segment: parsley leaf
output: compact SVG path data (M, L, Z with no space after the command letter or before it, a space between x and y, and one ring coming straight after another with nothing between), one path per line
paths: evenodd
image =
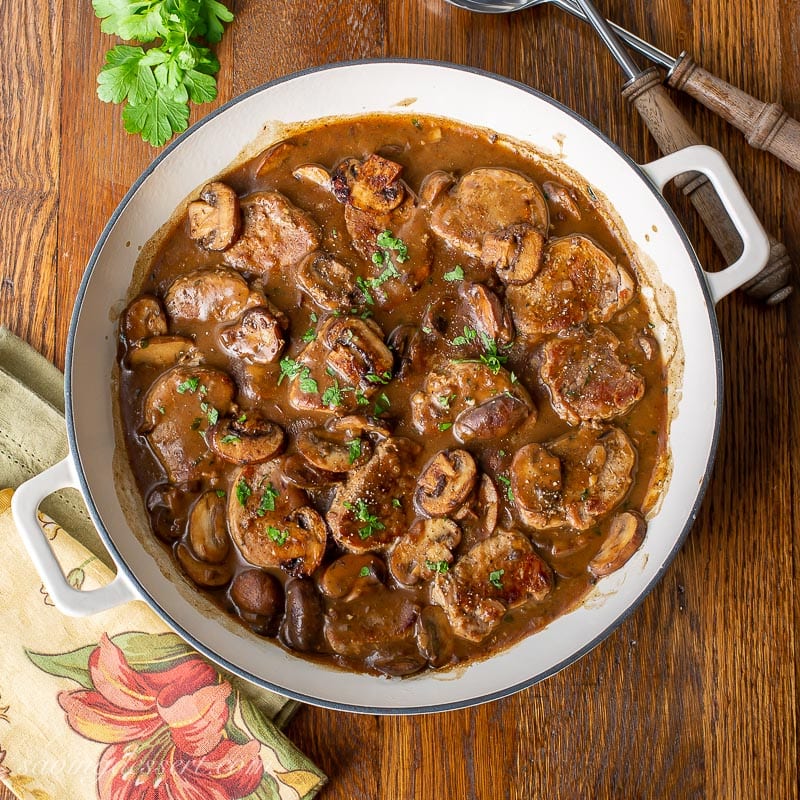
M356 520L366 523L363 527L359 528L359 535L362 540L370 537L377 531L385 529L385 525L378 519L377 515L370 513L368 505L364 500L359 498L354 505L347 501L343 502L343 506L352 512Z
M192 376L178 385L177 388L178 393L183 394L188 391L192 393L196 392L199 385L199 378L195 376Z
M463 331L463 335L455 337L452 341L453 346L461 346L473 343L476 339L478 335L477 330L468 326L464 326Z
M505 493L507 498L509 502L514 502L514 496L513 491L511 487L511 480L507 476L503 475L497 475L497 479L502 483L505 488Z
M252 494L252 490L244 478L240 478L236 485L235 490L237 499L241 506L245 506L248 500Z
M504 569L500 569L490 572L489 575L488 580L491 585L498 589L502 589L503 587L501 579L504 574L505 570Z
M263 517L267 511L275 511L275 501L280 495L271 482L263 491L259 506L256 512L257 516Z
M216 44L222 37L225 24L233 19L233 13L217 0L93 0L94 13L102 20L101 31L140 43L155 42L147 50L126 44L118 45L109 52L98 79L97 95L103 102L124 103L123 120L126 131L139 134L153 146L161 146L175 133L186 130L189 115L188 102L203 103L213 100L217 95L215 75L219 70L219 61L202 42Z
M361 439L354 439L348 442L349 456L349 463L352 464L362 456L362 444Z
M438 430L441 431L446 431L448 430L452 427L453 423L451 422L442 422L438 424Z
M288 538L289 534L289 529L281 530L273 526L267 526L267 535L271 540L280 546L283 546Z
M318 393L318 385L315 379L310 376L310 368L291 358L285 357L279 361L280 375L276 384L280 385L285 378L292 380L299 377L299 384L301 391L307 394Z
M366 566L362 566L359 572L359 576L361 577L365 577L369 576L370 572L370 570L369 566L364 565Z
M426 568L435 573L439 573L443 574L449 571L449 565L447 561L443 560L438 561L434 561L426 560L425 563Z
M464 272L462 267L457 265L454 269L448 272L444 273L443 277L445 281L452 282L460 281L464 280Z

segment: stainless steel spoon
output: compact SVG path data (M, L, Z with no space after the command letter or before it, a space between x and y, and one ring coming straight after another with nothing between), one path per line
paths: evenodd
M800 171L800 123L790 117L779 104L762 102L699 67L691 56L685 51L676 58L660 50L629 31L597 15L598 20L605 22L618 37L634 50L640 53L656 64L667 69L666 83L685 92L743 132L751 146L771 152L794 169ZM450 4L480 13L501 14L529 8L546 3L551 3L577 17L589 21L577 0L445 0ZM630 78L632 72L623 66Z

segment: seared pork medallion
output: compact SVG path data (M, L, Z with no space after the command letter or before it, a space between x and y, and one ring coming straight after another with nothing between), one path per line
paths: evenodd
M171 550L183 575L251 630L306 658L397 678L483 658L534 632L581 602L593 583L625 565L645 540L648 515L667 471L666 371L639 281L643 278L590 188L548 171L544 159L493 134L434 119L395 115L332 122L300 129L276 147L204 185L150 255L120 320L119 406L125 443L155 536Z

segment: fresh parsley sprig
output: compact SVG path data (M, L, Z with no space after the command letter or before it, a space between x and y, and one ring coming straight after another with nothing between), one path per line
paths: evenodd
M154 146L161 146L175 134L187 129L189 114L188 102L205 103L216 98L217 88L214 76L219 70L219 61L206 45L221 41L225 24L234 18L228 7L215 0L92 0L95 13L102 21L101 31L149 46L118 45L106 54L106 62L98 77L97 95L105 102L125 103L122 115L126 132L140 134L143 140Z

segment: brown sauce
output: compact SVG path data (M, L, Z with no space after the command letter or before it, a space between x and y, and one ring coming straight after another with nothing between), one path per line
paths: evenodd
M493 135L432 118L386 116L327 123L297 134L220 178L244 203L252 193L278 192L320 229L316 246L362 279L351 308L323 309L300 284L297 265L254 271L193 240L186 214L176 222L135 291L165 304L176 279L205 267L237 271L254 291L267 299L273 320L282 319L285 347L271 363L256 363L221 346L221 338L257 300L233 317L177 320L165 313L167 327L144 341L127 334L123 315L120 351L120 411L130 463L158 537L177 554L181 550L217 604L260 633L308 657L354 670L404 675L429 667L443 668L491 654L532 633L579 603L603 571L591 566L621 511L647 512L664 464L667 434L666 375L646 307L638 291L638 271L586 186L570 186L522 150L497 143ZM524 303L509 308L509 286L484 256L469 253L429 227L445 197L455 196L460 178L479 167L512 172L549 189L544 195L548 219L538 226L549 259L553 242L578 235L589 238L633 282L632 295L599 320L593 317L546 332L520 334ZM393 498L393 520L374 512L384 500L367 492L349 499L343 527L359 536L331 535L331 509L355 469L325 475L296 502L313 509L326 524L320 564L307 573L310 555L258 569L273 577L267 583L236 577L254 569L237 545L227 541L232 521L215 522L224 541L218 554L198 552L189 535L189 516L202 495L213 490L228 513L248 503L247 531L259 524L257 505L269 485L285 500L293 491L271 464L304 464L297 437L346 415L370 415L389 430L388 440L409 439L419 450L403 461L407 494ZM573 499L573 515L566 514L567 458L562 458L562 484L554 499L538 484L528 486L514 456L528 444L544 446L579 430L603 432L618 428L633 450L633 465L611 479L608 503L589 509L595 490L588 487ZM430 460L442 450L467 450L478 469L465 500L440 516L460 538L446 557L419 566L416 584L400 583L390 555L416 522L426 518L415 498L417 482ZM345 158L356 158L355 181L362 180L367 157L376 153L403 172L375 191L390 203L401 180L405 199L415 206L404 237L396 228L375 262L353 245L345 212L353 201L354 183L335 191L293 174L299 166L319 165L332 174ZM490 381L502 377L496 393L516 405L528 403L527 416L489 436L459 440L446 406L475 401L461 396L439 402L425 430L410 409L433 371L456 371L474 362ZM384 342L400 325L415 328L414 352L403 368L396 340L392 367L360 392L324 359L303 368L302 352L325 335L325 323L362 318L378 324ZM230 463L207 446L215 423L247 418L268 420L283 430L283 442L266 462L249 466ZM471 638L460 634L444 597L454 586L459 561L488 570L476 584L468 578L451 603L489 603L492 621ZM463 293L470 282L490 290L513 321L516 333L508 344L484 334ZM552 387L575 366L584 384L561 387L563 404L577 409L585 392L612 393L621 413L570 422L556 411ZM574 350L559 362L546 343L591 336L601 327L619 340L613 357L606 349L585 370ZM523 535L523 560L540 568L539 583L516 569L518 550L484 564L485 553L471 550L504 530ZM346 389L340 407L307 410L294 407L287 393L305 377L316 384L315 403L331 388ZM357 572L340 598L325 594L326 570L351 549ZM177 335L192 344L166 363L148 364L146 356L158 337ZM155 409L146 407L153 386L176 364L182 369L171 400ZM575 466L595 480L603 466L590 463L602 450L602 460L612 458L604 440ZM292 544L278 541L291 530L288 523L257 532L272 553ZM374 453L387 442L387 434L368 431L345 440ZM425 179L440 170L452 176L441 196L425 199ZM497 492L497 523L485 521L487 496L479 491L485 474ZM425 261L423 241L430 254L429 272L412 291L403 278ZM510 480L513 476L536 508L522 515ZM233 381L226 387L204 383L203 369L221 370ZM602 271L584 286L591 297L607 294ZM628 406L617 390L626 381L644 389ZM157 435L160 415L190 423ZM190 457L198 462L173 469L164 459ZM552 352L551 387L542 377L547 352ZM608 367L605 384L595 391L593 380ZM570 282L559 279L554 291L570 293ZM521 581L521 598L509 595L514 581ZM389 264L401 277L380 278ZM236 490L243 481L251 498ZM550 514L547 526L534 521ZM534 213L528 227L538 229Z

